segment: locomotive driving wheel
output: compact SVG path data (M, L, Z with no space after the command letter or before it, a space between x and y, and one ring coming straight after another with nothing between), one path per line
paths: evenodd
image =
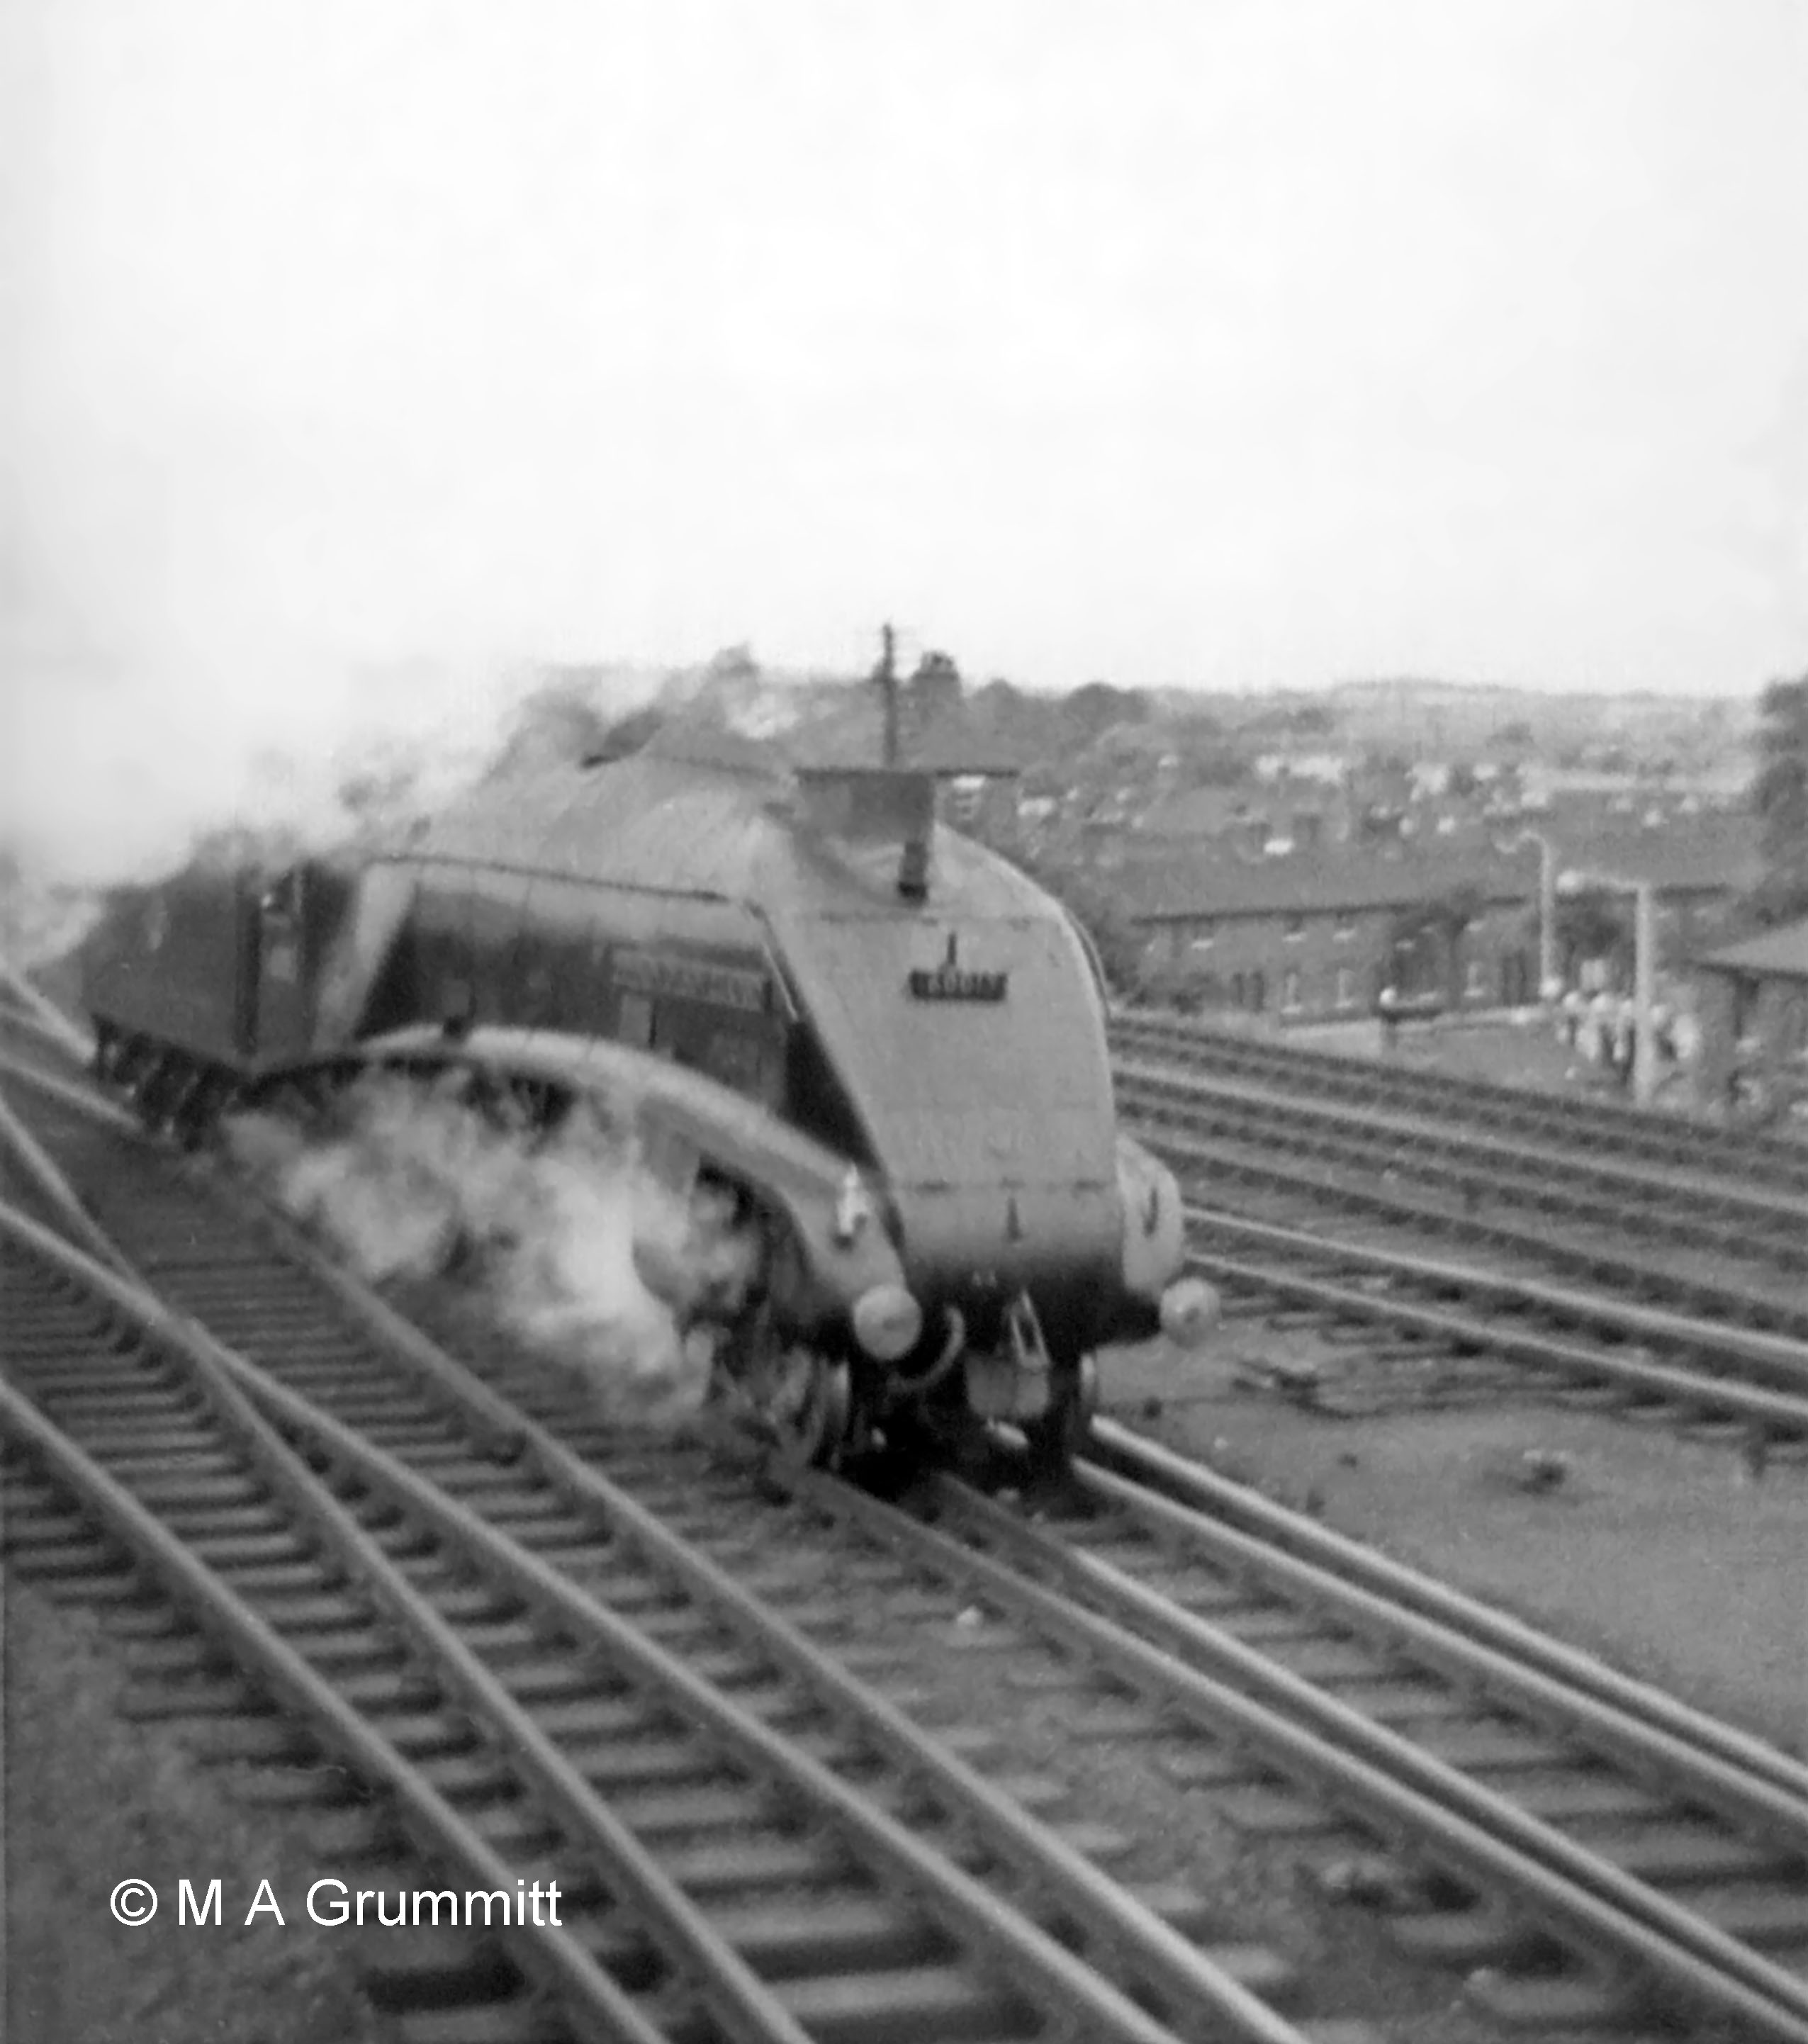
M853 1414L851 1377L846 1361L785 1337L773 1324L770 1303L762 1302L744 1315L716 1349L711 1396L767 1450L771 1473L781 1477L797 1475L809 1467L835 1468L850 1437Z
M851 1385L847 1363L799 1344L787 1347L766 1376L759 1409L772 1437L772 1461L777 1473L794 1474L812 1466L836 1467L847 1437L851 1412Z

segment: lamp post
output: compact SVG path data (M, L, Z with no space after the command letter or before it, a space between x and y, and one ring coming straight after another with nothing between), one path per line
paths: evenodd
M1554 1005L1560 993L1557 951L1556 911L1557 873L1556 847L1543 832L1529 828L1522 829L1502 848L1509 857L1529 843L1537 844L1540 852L1538 900L1538 990L1541 1003Z
M1656 1094L1660 1070L1653 1014L1656 1001L1656 927L1655 887L1647 880L1635 885L1634 963L1634 1047L1633 1091L1637 1105L1649 1105Z

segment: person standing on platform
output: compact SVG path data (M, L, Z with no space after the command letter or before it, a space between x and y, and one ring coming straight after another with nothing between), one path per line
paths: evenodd
M1384 987L1379 997L1378 1009L1380 1021L1382 1046L1386 1053L1392 1055L1397 1047L1399 1026L1399 997L1395 988L1390 984Z

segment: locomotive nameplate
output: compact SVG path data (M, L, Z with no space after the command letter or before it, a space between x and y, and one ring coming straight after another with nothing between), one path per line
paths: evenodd
M927 1001L1002 1002L1007 996L1008 974L1005 970L988 971L974 970L945 965L935 970L914 969L908 974L908 990L914 998Z
M758 972L666 956L643 949L624 947L615 954L612 977L617 987L643 993L681 997L754 1013L764 1012L769 1001L766 978Z

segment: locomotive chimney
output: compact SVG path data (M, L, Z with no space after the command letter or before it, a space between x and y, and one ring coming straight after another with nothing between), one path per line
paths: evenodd
M927 895L928 844L926 837L912 837L906 840L901 854L897 882L898 893L904 898L913 901L923 901Z
M898 893L906 900L919 901L927 897L935 815L935 777L922 770L908 767L804 767L797 770L808 822L821 834L852 846L897 846L900 849L896 883Z

